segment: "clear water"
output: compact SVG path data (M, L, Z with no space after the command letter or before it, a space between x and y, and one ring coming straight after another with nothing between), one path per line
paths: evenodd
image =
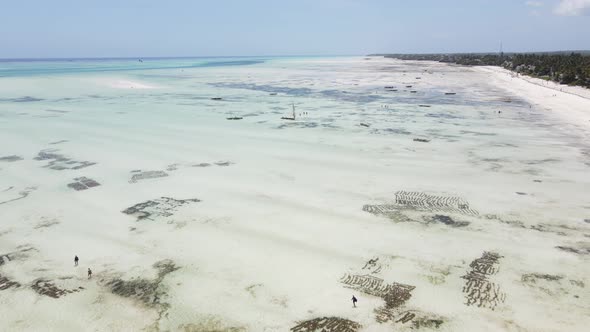
M91 264L97 277L153 277L155 261L171 258L182 268L167 276L166 317L159 322L161 330L183 330L183 324L198 324L204 314L250 331L288 331L296 322L319 316L341 316L358 321L369 330L398 328L375 322L374 311L382 300L366 297L352 314L348 309L350 293L338 280L346 273L367 274L362 265L376 256L384 263L380 278L417 286L406 309L443 318L451 330L494 331L510 328L531 330L579 330L588 311L589 296L568 280L586 280L590 272L578 255L555 248L560 245L582 250L587 238L590 149L575 127L492 82L486 74L465 67L364 58L252 58L137 59L0 61L0 253L14 252L24 243L37 249L21 260L3 267L0 272L26 286L38 278L53 279L60 287L79 280L92 283L82 294L93 306L81 309L79 298L72 294L57 300L40 297L28 289L2 291L0 303L9 313L0 322L0 330L44 330L48 320L21 320L34 308L52 316L51 327L62 330L112 330L114 326L150 326L156 313L109 293L108 289L81 274L71 279L57 279L75 274L64 257L80 254L83 264ZM428 222L433 216L414 211L411 221L372 215L362 210L365 204L389 204L398 191L420 192L439 197L461 197L479 215L452 215L464 228ZM462 289L469 264L485 251L497 251L503 256L496 281L509 296L501 310L494 311L465 306ZM176 209L172 217L138 222L121 211L142 202L162 197L199 198L200 203ZM527 272L565 275L561 284L542 285L559 295L565 288L571 295L554 297L520 281ZM66 185L88 176L102 185L78 192ZM40 152L66 156L54 170L38 157ZM168 176L131 182L137 171L166 172ZM537 319L559 311L562 319L545 322ZM71 315L54 315L55 301ZM280 119L290 115L295 104L297 121Z

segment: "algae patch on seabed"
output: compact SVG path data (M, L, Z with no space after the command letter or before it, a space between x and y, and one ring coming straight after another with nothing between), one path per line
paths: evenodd
M0 162L13 162L23 160L23 158L19 156L15 155L8 155L10 156L6 156L0 157Z
M0 254L0 266L1 266L8 263L12 261L17 261L24 260L29 257L29 252L36 251L38 250L28 245L21 245L16 248L18 250L8 253L4 254Z
M85 288L81 286L69 289L60 288L54 284L51 280L41 278L34 281L31 287L34 291L40 295L42 295L57 299L72 293L79 292Z
M300 322L295 326L290 329L293 332L314 332L318 331L325 332L355 332L359 330L362 326L358 323L347 319L336 317L322 317Z
M33 228L35 229L48 228L61 223L61 222L55 219L50 219L42 218L42 220L36 224Z
M61 140L57 141L51 142L48 144L52 145L55 145L65 143L69 141L67 140Z
M423 192L415 192L399 191L395 193L395 201L388 204L374 205L364 205L362 209L367 212L378 215L394 215L398 214L403 210L412 210L426 212L444 212L476 216L478 212L470 207L468 202L459 197L453 196L435 195L427 194Z
M91 166L96 164L95 162L85 161L80 161L74 160L56 152L59 150L55 149L47 149L39 152L37 156L32 159L39 161L48 161L50 162L43 167L49 168L55 170L76 170Z
M209 163L197 163L199 164L194 164L190 166L192 167L208 167L212 165Z
M0 98L0 102L13 102L17 103L32 102L42 101L44 99L28 96L22 96L24 97L10 98Z
M131 206L121 212L129 215L136 216L137 221L145 219L152 219L160 217L167 217L172 216L178 207L192 203L200 202L199 199L177 199L166 197L162 197L158 199L150 200Z
M178 326L178 331L189 332L243 332L248 331L243 327L227 326L223 321L216 317L206 317L196 323L192 323L184 324Z
M444 322L444 320L439 318L430 318L423 317L415 319L412 322L412 329L420 329L424 328L431 329L438 329Z
M423 219L428 223L440 223L453 227L464 227L469 225L471 223L464 221L458 221L449 216L436 214L435 216L429 217L424 216Z
M345 275L340 281L347 287L363 293L379 297L385 301L385 306L375 309L376 319L380 324L388 321L401 321L405 323L413 318L415 314L406 313L397 320L396 317L399 313L395 310L405 304L405 302L411 298L411 293L415 286L407 285L394 282L392 283L386 283L383 279L370 275Z
M13 281L6 277L1 274L0 275L0 291L6 290L10 288L18 288L22 285L20 283Z
M567 246L556 246L555 248L559 249L559 250L575 254L582 255L586 255L590 254L590 245L584 243L580 243L577 247Z
M80 177L72 179L74 182L68 184L67 186L77 191L87 190L87 189L95 187L100 186L100 183L92 179L84 177Z
M552 297L574 293L574 297L577 297L576 292L585 287L584 281L579 280L569 279L562 275L554 275L538 273L528 273L522 275L521 282L528 287L542 292Z
M469 306L474 305L494 310L496 306L504 302L506 298L506 294L502 292L499 285L489 280L490 276L495 275L498 271L498 262L501 257L499 254L491 252L484 252L481 257L474 260L470 263L471 270L465 275L461 277L466 280L463 290L466 300L465 304Z
M131 180L130 178L129 183L137 183L137 182L142 180L158 178L163 177L167 177L168 175L166 172L162 171L139 171L132 175Z
M159 323L169 309L170 305L162 300L167 296L167 289L163 284L164 278L169 274L179 269L172 260L166 259L153 264L153 268L157 270L157 276L153 279L148 279L139 277L126 280L118 277L108 276L104 276L99 280L99 284L107 288L112 293L121 297L132 299L145 306L157 310L158 317L147 330L159 331Z
M155 306L165 304L161 300L166 294L165 290L161 287L161 284L166 275L180 269L170 260L164 260L156 263L152 266L158 271L155 279L136 278L129 280L124 280L119 278L115 278L110 280L101 280L100 282L105 284L109 288L112 293L120 296L134 299L148 306Z
M16 248L18 250L8 253L4 254L0 254L0 266L10 263L12 261L21 261L27 259L29 256L29 252L36 251L38 250L28 245L21 245ZM10 288L17 288L22 287L20 283L12 280L5 276L0 273L0 290L6 290Z
M27 187L17 193L11 192L11 190L15 188L14 187L10 187L7 189L2 191L2 193L6 192L6 194L4 194L0 195L0 205L12 202L26 198L29 194L37 189L37 187Z

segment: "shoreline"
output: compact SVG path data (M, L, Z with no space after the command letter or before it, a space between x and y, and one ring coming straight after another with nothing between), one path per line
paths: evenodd
M503 68L491 66L476 66L472 69L492 75L493 83L521 96L527 100L533 105L544 110L549 111L561 118L579 127L580 125L590 130L590 90L580 87L563 86L557 83L543 81L543 80L522 75L516 75L515 73Z
M586 99L590 100L590 89L580 86L573 86L561 84L552 81L548 81L538 78L514 72L510 70L501 67L491 66L474 66L474 68L480 68L485 70L483 71L490 71L494 72L498 74L505 74L511 76L511 78L518 78L529 83L545 88L560 92L565 93L576 96Z

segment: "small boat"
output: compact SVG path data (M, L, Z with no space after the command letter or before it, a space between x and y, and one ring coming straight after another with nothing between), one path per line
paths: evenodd
M416 79L421 79L421 77L416 77Z
M456 93L452 92L446 92L445 95L456 95Z
M366 123L360 123L360 126L369 127L370 127L370 125Z
M273 92L268 95L274 96L278 94L275 92Z
M393 86L386 86L383 88L388 89L392 89L395 87Z
M417 106L422 107L432 107L430 105L420 104Z
M423 142L426 143L431 141L427 139L418 138L414 138L413 141L419 142Z
M211 100L215 100L218 101L223 99L220 97L212 97Z
M413 93L417 93L417 91L416 90L412 90L409 92Z
M296 120L296 115L294 103L292 105L292 117L281 117L281 119L286 120Z
M230 120L239 120L243 119L243 117L235 116L231 116L233 117L228 117L225 119Z
M412 88L412 85L406 85L406 88Z

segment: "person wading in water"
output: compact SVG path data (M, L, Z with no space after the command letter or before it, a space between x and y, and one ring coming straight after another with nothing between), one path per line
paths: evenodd
M88 268L88 279L90 279L92 275L92 272L90 268Z
M353 295L352 298L353 305L356 309L356 302L358 301L356 297Z
M75 265L76 266L78 266L79 259L77 255L76 255L74 259Z

